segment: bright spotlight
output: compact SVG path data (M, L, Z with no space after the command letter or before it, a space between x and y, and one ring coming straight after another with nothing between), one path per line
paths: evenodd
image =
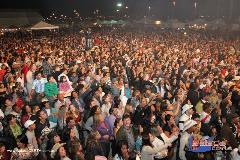
M117 7L122 7L122 3L117 3Z

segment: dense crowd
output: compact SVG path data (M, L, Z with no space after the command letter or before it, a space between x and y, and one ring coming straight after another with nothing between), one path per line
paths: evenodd
M204 160L221 159L240 160L240 125L239 120L240 108L240 57L237 47L240 43L239 38L227 40L217 34L204 31L189 31L185 33L178 31L143 32L131 31L110 30L94 32L88 37L92 39L92 46L89 50L85 47L87 40L83 34L73 33L48 35L43 39L37 40L27 34L19 36L13 35L1 37L0 78L0 159L5 160L41 159L68 160L85 160L103 159L126 160L140 159L145 160L165 160L170 159L191 160L200 159ZM219 147L215 142L220 142L225 149L215 150L205 146L199 153L199 144L203 142L212 142Z

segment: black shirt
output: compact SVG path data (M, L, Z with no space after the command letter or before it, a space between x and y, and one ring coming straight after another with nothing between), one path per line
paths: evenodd
M46 127L50 127L49 121L47 119L43 125L39 120L36 124L36 127L35 132L36 138L38 138L43 134L41 133L44 128Z

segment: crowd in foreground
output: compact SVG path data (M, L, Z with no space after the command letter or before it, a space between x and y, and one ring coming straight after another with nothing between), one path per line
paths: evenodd
M159 33L141 32L115 31L95 32L91 35L93 46L89 50L85 49L86 39L80 34L48 35L47 39L35 40L29 35L19 38L17 36L1 37L0 78L0 160L9 160L37 159L46 160L91 160L98 159L129 160L137 159L148 160L198 160L212 160L217 159L240 160L240 125L239 120L240 108L240 57L235 46L240 44L240 39L226 40L214 33L191 31L187 34L177 31L163 31ZM200 150L197 146L204 141L212 142L219 147L215 142L221 142L223 149L214 150L210 147L205 147Z

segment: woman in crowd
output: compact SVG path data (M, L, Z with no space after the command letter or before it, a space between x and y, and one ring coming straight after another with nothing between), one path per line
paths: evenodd
M95 156L104 156L104 151L102 147L100 142L101 136L98 131L92 131L89 136L87 141L86 150L86 159L93 160L95 159Z
M113 140L113 136L110 129L108 125L104 120L104 118L102 114L95 114L94 117L94 128L98 131L101 136L100 141L100 143L104 152L104 156L107 157L109 156L110 148L110 140Z
M65 160L72 160L67 156L66 149L63 147L65 146L61 146L57 151L56 155L55 155L54 159Z

